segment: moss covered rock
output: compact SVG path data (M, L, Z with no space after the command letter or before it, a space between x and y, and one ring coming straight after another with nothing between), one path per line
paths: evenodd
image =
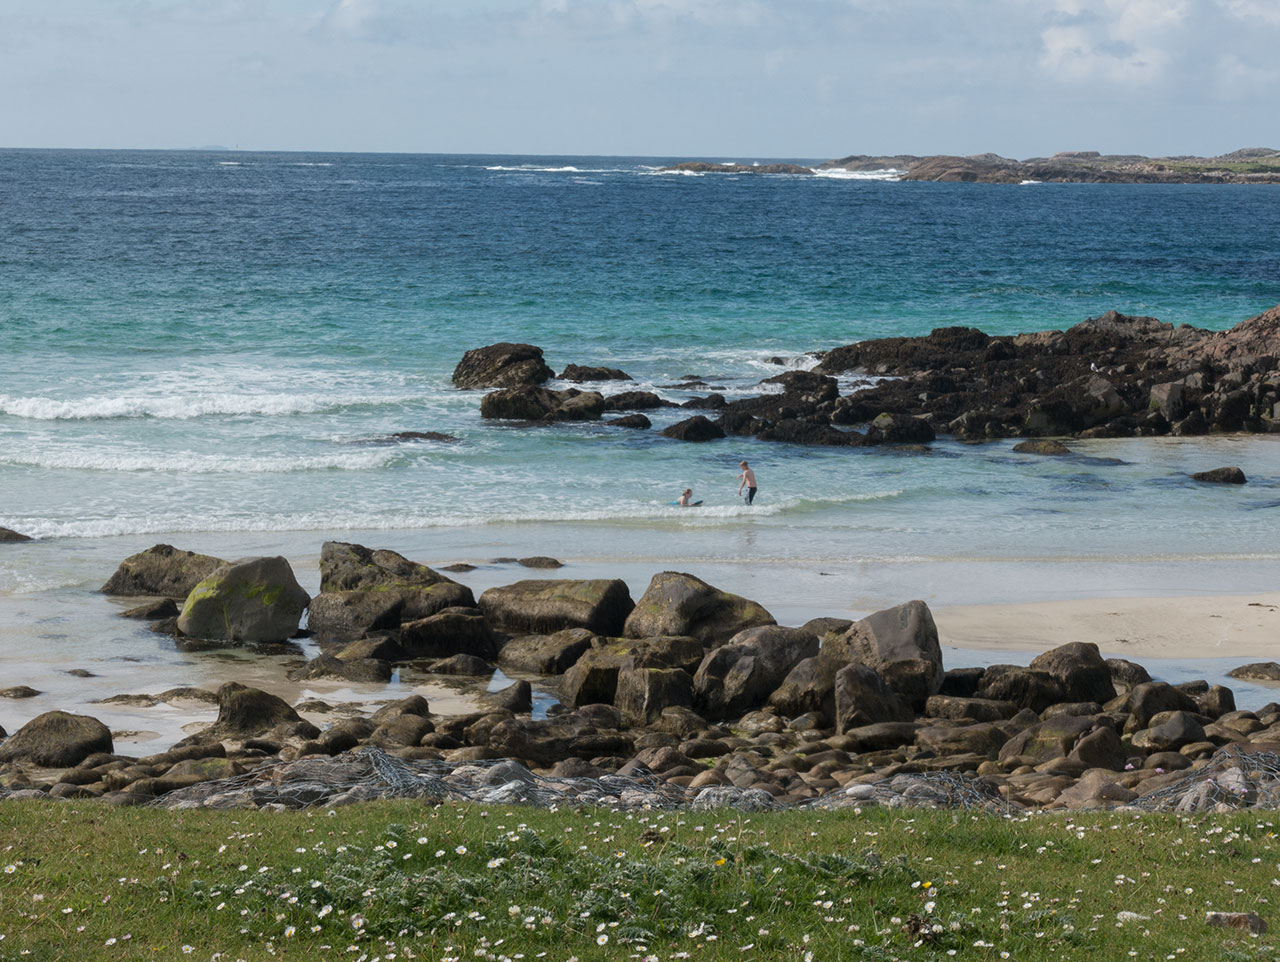
M309 603L309 595L298 583L286 559L278 556L247 559L219 567L192 589L178 618L177 627L182 634L193 638L239 642L274 642L286 640L296 634L301 615Z

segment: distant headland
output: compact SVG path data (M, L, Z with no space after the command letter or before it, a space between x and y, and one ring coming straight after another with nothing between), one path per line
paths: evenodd
M1280 183L1280 151L1270 148L1245 148L1211 158L1184 155L1154 158L1137 155L1104 155L1097 151L1063 151L1050 157L1017 160L990 153L969 156L853 155L808 167L795 164L776 163L753 165L695 161L669 165L664 171L698 173L762 173L808 175L840 171L853 173L898 172L897 179L911 181L1010 183L1039 182L1070 183L1202 183L1215 184Z

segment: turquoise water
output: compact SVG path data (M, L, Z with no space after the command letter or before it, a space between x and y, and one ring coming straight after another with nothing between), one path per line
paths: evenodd
M1063 461L1012 455L1009 445L936 444L929 454L797 448L738 439L698 446L589 423L530 428L481 421L478 392L454 390L448 377L464 350L503 339L539 344L557 372L570 362L623 367L638 383L601 385L606 392L642 387L684 401L675 381L696 374L730 397L759 393L758 381L787 367L810 367L812 350L961 323L999 334L1064 327L1111 309L1222 330L1280 301L1280 191L1265 187L907 184L885 173L861 178L660 174L661 159L0 150L0 505L0 523L42 539L0 554L0 622L7 675L30 670L38 647L46 685L70 658L97 659L106 678L123 649L170 675L187 662L112 619L108 601L89 595L125 555L161 540L227 557L283 552L310 588L320 543L330 537L392 547L429 564L539 553L563 558L567 577L619 573L640 593L654 571L678 566L760 600L786 621L818 614L854 615L919 596L936 605L1088 596L1272 590L1280 570L1274 532L1280 501L1280 445L1272 438L1087 442ZM1244 489L1199 488L1185 474L1224 464L1240 464L1252 480ZM746 457L758 471L761 495L750 509L736 497L737 462ZM524 569L485 565L467 581L476 588L529 575ZM375 443L403 430L449 432L459 443ZM706 505L684 512L669 503L688 486ZM43 609L56 610L54 626L31 632ZM656 428L682 415L659 411Z

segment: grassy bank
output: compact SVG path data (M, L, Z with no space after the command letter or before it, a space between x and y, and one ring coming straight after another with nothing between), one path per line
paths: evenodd
M304 813L120 810L90 804L4 803L0 812L0 959L550 959L1017 959L1270 959L1280 953L1280 939L1207 926L1205 911L1252 911L1280 924L1280 854L1273 813L1205 817L1064 814L1008 821L956 812L884 810L755 814L667 812L549 811L514 807L430 806L400 802Z

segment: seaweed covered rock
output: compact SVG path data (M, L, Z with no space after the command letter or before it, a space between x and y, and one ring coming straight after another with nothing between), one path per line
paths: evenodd
M99 591L104 594L129 596L138 595L185 599L195 586L227 562L219 558L178 549L166 544L159 544L125 559Z
M278 556L247 559L219 567L192 589L177 620L178 629L182 634L192 638L238 642L274 642L286 640L296 634L301 616L310 601L307 593L298 583L286 559Z
M453 372L452 381L459 388L503 388L540 384L553 377L554 371L544 362L542 349L528 344L504 342L470 350L465 353Z
M479 600L479 608L494 627L514 633L533 634L549 634L571 628L583 628L600 635L619 635L634 606L627 584L620 579L566 580L528 580L485 590Z
M76 765L95 753L110 753L114 750L111 732L102 722L90 716L72 714L62 711L49 711L33 718L0 745L0 764L20 761L47 767L67 767Z
M690 574L668 571L655 575L645 593L627 618L624 633L629 638L660 636L692 636L708 647L725 643L740 631L757 626L776 624L771 614L756 602L720 590Z

